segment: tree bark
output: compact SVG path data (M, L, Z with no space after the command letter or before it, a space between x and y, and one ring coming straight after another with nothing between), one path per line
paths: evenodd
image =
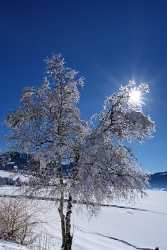
M64 194L63 185L63 181L61 178L60 183L62 188L61 190L61 194L59 206L58 210L59 212L61 224L62 240L62 242L61 249L64 250L66 243L65 245L66 239L66 234L65 225L66 227L65 222L64 207Z
M66 241L64 250L71 250L72 248L72 244L73 236L71 234L71 222L72 206L72 197L69 193L69 196L67 206L67 210L65 219L66 227Z
M64 196L63 181L64 180L60 179L60 183L62 188L61 190L61 194L59 206L58 210L59 212L61 224L62 242L61 249L64 250L71 250L72 248L72 244L73 236L71 234L71 223L72 205L72 197L69 193L69 195L67 203L67 207L66 214L64 214Z

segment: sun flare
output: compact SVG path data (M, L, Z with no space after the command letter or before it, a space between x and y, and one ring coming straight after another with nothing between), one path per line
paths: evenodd
M132 89L129 94L129 103L134 106L140 106L142 103L142 94L140 90L136 89Z

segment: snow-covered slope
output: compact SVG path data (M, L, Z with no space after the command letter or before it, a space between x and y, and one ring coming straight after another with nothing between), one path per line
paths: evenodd
M0 176L4 178L11 178L13 175L13 173L8 171L0 170Z
M18 178L19 178L21 182L28 182L28 177L22 175L16 172L12 172L3 170L0 170L0 177L5 178L9 178L15 180Z
M158 246L160 250L167 250L166 228L167 222L167 192L159 191L149 191L147 197L142 200L138 200L138 202L129 204L127 203L120 202L110 207L102 207L100 213L95 217L91 218L84 207L81 211L75 207L75 213L73 219L74 226L73 230L74 236L74 250L133 250L137 249L144 250L154 249ZM51 241L58 247L55 249L59 249L60 243L60 227L58 214L52 202L48 202L40 201L40 208L44 208L41 212L41 218L48 222L43 225L41 230L47 232L52 239L56 236L56 240Z
M28 250L28 248L24 247L14 243L5 241L0 241L0 250Z
M153 250L157 246L161 250L167 250L167 239L166 235L167 215L167 191L148 191L148 196L143 199L140 199L135 203L122 202L114 201L112 205L108 207L102 207L101 210L97 216L91 218L90 215L84 207L78 208L75 204L74 208L73 225L74 223L73 229L74 245L73 250L148 250ZM61 239L61 235L59 219L57 208L54 202L44 201L33 201L33 205L37 206L38 210L37 219L45 223L41 223L37 230L40 235L47 235L49 245L48 250L60 250Z

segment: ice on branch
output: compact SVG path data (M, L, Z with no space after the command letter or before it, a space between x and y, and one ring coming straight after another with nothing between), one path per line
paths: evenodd
M154 123L149 116L143 113L143 108L145 95L149 92L149 88L148 84L142 83L138 85L134 82L130 81L127 85L121 86L117 93L115 93L106 99L103 110L100 115L100 120L98 129L106 133L109 138L113 138L115 136L120 139L134 140L138 140L142 141L147 137L151 136L155 129Z

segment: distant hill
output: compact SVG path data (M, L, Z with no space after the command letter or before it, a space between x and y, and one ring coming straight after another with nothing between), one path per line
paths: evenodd
M0 154L0 170L11 171L24 170L31 166L33 165L31 164L37 164L39 167L39 162L33 160L32 156L24 153L14 152L5 152Z
M5 170L3 171L16 172L24 170L31 169L31 167L38 169L40 164L39 161L37 161L33 160L32 156L24 153L14 152L6 152L0 154L0 171ZM150 175L150 181L149 179L150 188L164 189L167 190L167 171L163 172L160 172ZM67 168L68 170L69 166L72 171L72 165L68 166L69 165L63 165L62 168L65 175L66 177L68 174ZM5 183L8 178L0 175L0 186L3 183L2 178L5 178ZM52 170L52 166L50 166L51 168Z
M151 175L150 178L150 187L153 188L163 189L167 190L167 171L163 172L159 172Z

